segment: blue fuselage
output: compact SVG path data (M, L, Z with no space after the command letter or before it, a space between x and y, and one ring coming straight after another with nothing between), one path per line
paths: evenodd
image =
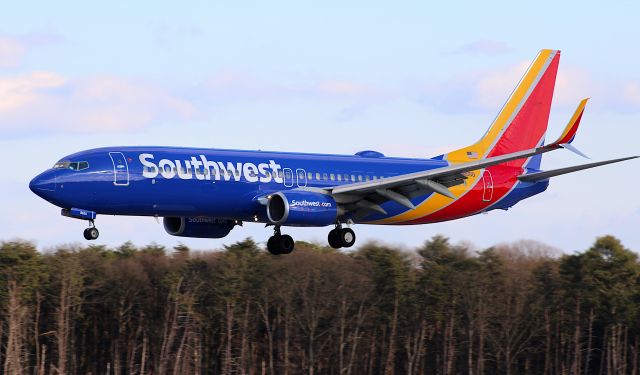
M89 150L70 155L62 159L59 163L87 163L88 167L81 170L64 167L46 170L32 181L32 189L43 198L62 208L80 207L101 214L151 216L206 216L265 221L265 217L256 198L269 193L297 188L321 188L387 177L446 166L447 161L428 159L389 158L374 152L366 152L353 156L255 151L157 147L116 147ZM392 202L387 204L389 214L403 210Z

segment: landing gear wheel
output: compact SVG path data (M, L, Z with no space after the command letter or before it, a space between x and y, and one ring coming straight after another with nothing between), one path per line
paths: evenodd
M342 242L341 244L339 233L339 229L337 228L332 230L331 230L328 235L328 241L330 246L335 249L338 249L342 247Z
M83 233L84 238L87 240L95 240L99 237L99 233L98 229L94 227L89 227L91 228L86 228Z
M278 242L280 254L290 254L294 249L294 245L295 247L294 241L292 237L288 235L281 235Z
M279 248L277 245L279 236L274 235L269 238L267 244L267 250L273 255L279 255L280 253Z
M350 247L354 245L356 238L355 234L353 230L349 228L343 228L339 230L338 234L339 240L341 244L342 247Z
M272 255L289 254L294 250L295 243L292 237L288 235L282 235L280 231L280 227L276 226L274 229L274 235L270 237L267 243L267 249Z

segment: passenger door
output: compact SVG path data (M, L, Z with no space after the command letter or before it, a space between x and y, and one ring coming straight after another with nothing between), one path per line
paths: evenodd
M119 186L129 186L129 173L127 160L121 152L109 152L109 155L112 161L114 170L114 185Z
M486 202L490 202L492 198L493 192L493 181L492 176L489 170L485 169L482 176L483 184L484 188L483 193L483 201Z

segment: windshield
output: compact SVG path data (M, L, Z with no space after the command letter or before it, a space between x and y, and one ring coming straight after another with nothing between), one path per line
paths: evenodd
M80 170L88 169L89 167L89 163L85 161L77 162L64 161L60 161L55 164L54 163L53 169L70 169L79 171Z

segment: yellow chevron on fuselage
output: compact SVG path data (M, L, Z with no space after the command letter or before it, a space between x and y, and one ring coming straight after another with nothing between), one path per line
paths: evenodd
M484 136L474 144L446 154L444 158L452 164L464 163L486 157L506 128L515 111L526 98L528 93L537 79L542 74L548 60L557 51L545 49L540 52L523 77ZM453 199L437 194L433 194L413 209L392 217L371 222L373 224L392 224L419 219L435 212L453 203L473 188L479 180L482 174L483 170L476 170L469 174L465 184L454 186L449 189L457 199Z

